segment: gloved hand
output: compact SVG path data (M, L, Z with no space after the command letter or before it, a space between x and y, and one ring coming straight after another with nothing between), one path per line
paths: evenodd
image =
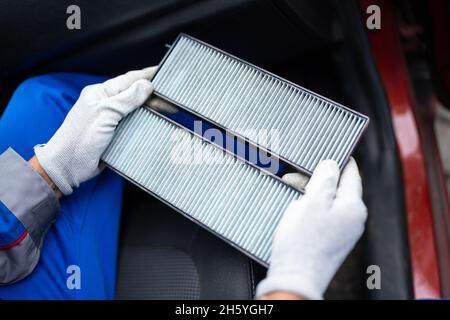
M288 207L277 228L273 241L271 261L267 276L257 287L257 298L273 292L287 292L296 294L309 299L322 299L324 293L335 273L363 233L368 211L362 200L362 184L356 163L352 157L343 171L338 187L339 171L336 161L328 160L322 161L315 170L305 190L305 195L300 199L292 202ZM289 180L294 181L291 176Z
M112 139L114 131L120 120L130 112L143 105L153 91L153 87L149 79L156 73L157 67L151 67L142 70L132 71L101 83L85 87L82 91L79 98L66 117L63 123L47 144L35 146L34 151L40 164L50 178L63 194L67 195L72 193L74 187L98 174L103 168L99 165L100 157Z

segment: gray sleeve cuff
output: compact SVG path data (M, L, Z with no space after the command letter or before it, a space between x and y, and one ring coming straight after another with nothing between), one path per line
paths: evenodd
M40 251L35 245L29 234L27 234L23 240L17 245L5 250L0 250L0 286L14 283L24 278L32 272L39 261Z
M19 245L9 249L0 251L0 265L3 269L0 275L0 283L15 281L20 280L16 277L22 278L31 272L37 263L44 238L48 229L55 220L59 211L59 203L54 192L38 173L33 170L24 159L19 156L15 151L10 148L0 155L0 201L9 209L28 231L28 235Z

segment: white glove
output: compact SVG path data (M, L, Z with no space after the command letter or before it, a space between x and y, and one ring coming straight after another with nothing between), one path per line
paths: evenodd
M114 131L120 120L130 112L143 105L153 91L153 87L149 79L156 73L157 67L151 67L137 71L131 71L125 74L98 84L88 86L83 89L78 100L67 115L61 126L47 144L35 146L34 150L39 163L61 192L66 195L72 193L74 187L100 173L103 166L99 166L100 158L113 136Z
M309 299L321 299L332 278L363 233L368 211L362 200L362 184L356 163L352 157L343 171L338 187L339 171L336 161L328 160L322 161L315 170L305 190L305 194L301 199L294 201L289 205L276 230L273 242L270 267L266 278L257 287L257 297L261 297L272 292L278 291L294 293Z

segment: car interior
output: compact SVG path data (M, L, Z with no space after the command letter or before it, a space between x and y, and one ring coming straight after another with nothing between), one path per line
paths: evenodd
M333 279L324 298L341 299L407 299L413 297L412 283L401 172L389 108L364 29L363 13L357 1L324 0L320 1L294 0L178 0L152 1L141 0L121 1L116 0L80 1L53 0L38 3L28 0L17 1L5 0L1 5L9 10L0 10L0 31L3 42L0 58L0 115L19 83L32 76L53 72L73 72L109 75L113 76L130 70L158 64L177 35L182 32L188 34L302 86L369 116L370 124L354 154L360 168L364 185L364 197L369 213L365 234ZM116 295L116 299L250 299L254 297L256 284L265 276L266 269L226 243L138 188L127 183L124 191ZM377 263L383 271L381 290L368 290L365 284L367 266ZM67 30L64 11L73 2L81 7L81 30Z

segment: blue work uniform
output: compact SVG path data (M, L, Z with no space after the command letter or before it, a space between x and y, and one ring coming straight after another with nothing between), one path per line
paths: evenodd
M26 163L33 155L33 147L38 144L46 143L61 125L66 115L78 98L82 88L87 85L105 81L106 77L68 73L60 73L34 77L24 82L17 88L0 120L0 299L110 299L114 297L119 226L121 209L122 179L107 168L98 176L82 184L71 195L63 197L59 202L47 183Z

